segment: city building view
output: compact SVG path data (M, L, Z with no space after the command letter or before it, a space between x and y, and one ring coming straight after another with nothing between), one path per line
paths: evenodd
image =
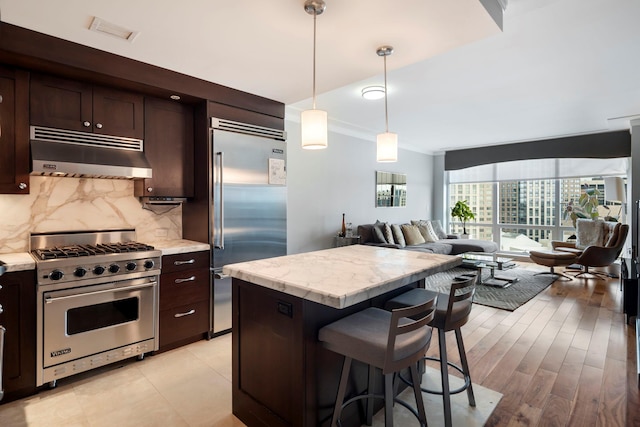
M622 210L622 202L605 200L605 186L603 177L583 177L567 179L549 179L539 180L449 184L449 206L453 206L458 200L466 200L476 218L464 224L468 234L472 234L472 238L497 241L502 251L517 252L527 252L531 249L542 248L551 248L551 240L566 240L574 235L575 229L569 213L578 206L580 197L587 192L592 193L597 200L597 214L599 218L619 220ZM462 223L453 221L450 229L454 233L463 233Z

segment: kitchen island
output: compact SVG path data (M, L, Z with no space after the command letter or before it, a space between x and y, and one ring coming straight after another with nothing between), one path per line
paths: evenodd
M233 277L233 413L248 426L308 426L329 425L343 358L323 348L317 339L318 330L329 323L371 306L382 307L387 300L411 288L424 285L424 278L432 274L452 268L462 263L459 257L360 245L343 247L235 264L225 266L223 272ZM366 386L366 366L354 362L352 386L361 392ZM343 413L343 425L361 425L359 404L349 406Z

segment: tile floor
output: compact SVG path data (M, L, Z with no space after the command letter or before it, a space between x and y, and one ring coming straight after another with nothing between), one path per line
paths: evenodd
M33 397L0 405L0 426L6 427L105 426L129 427L158 426L189 426L232 427L245 425L231 414L231 334L208 341L202 341L165 353L146 358L142 361L130 360L118 366L113 365L59 381L55 389L43 391ZM465 392L455 396L452 401L453 411L453 424L457 426L482 426L496 406L502 395L480 386L474 386L477 403L477 408L469 408ZM430 427L442 425L441 405L440 396L424 394ZM401 408L394 412L397 426L417 426L417 421ZM384 424L382 411L377 415L374 425L380 426ZM430 370L425 375L437 375L437 371ZM407 402L413 403L411 393Z

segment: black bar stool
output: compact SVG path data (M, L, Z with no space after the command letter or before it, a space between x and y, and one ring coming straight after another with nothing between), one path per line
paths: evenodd
M371 426L371 420L373 413L373 398L383 398L385 402L385 425L389 427L393 426L393 403L397 402L405 407L415 415L423 426L427 425L425 409L419 385L420 379L418 375L417 363L425 354L430 344L433 329L428 325L434 318L436 299L435 295L430 299L425 299L418 304L389 311L371 307L343 318L320 329L318 338L327 349L345 356L331 423L332 427L340 425L340 417L343 408L356 400L367 399L367 424ZM358 360L369 365L369 378L366 394L357 395L344 402L352 359ZM393 387L394 374L405 368L409 368L416 400L417 411L402 400L395 398ZM384 396L376 395L372 393L374 383L372 378L375 367L381 369L384 376Z
M466 390L470 406L475 407L475 400L462 336L460 328L467 323L471 309L477 278L473 277L466 280L453 281L449 294L438 293L420 288L414 289L398 296L388 301L385 306L388 310L395 310L402 307L414 306L422 301L433 299L434 294L438 296L435 315L430 325L437 329L440 355L440 359L425 356L421 359L435 360L440 363L442 391L421 388L422 391L443 396L445 427L452 427L450 395ZM447 354L445 333L451 330L455 331L457 345L462 367L448 361ZM461 387L454 390L450 390L449 382L448 365L462 373L465 382Z

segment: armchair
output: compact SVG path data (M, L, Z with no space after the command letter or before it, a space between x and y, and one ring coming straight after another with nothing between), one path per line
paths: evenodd
M575 253L576 257L574 263L582 265L584 269L574 277L577 277L589 274L601 279L608 276L607 273L596 271L590 271L589 267L605 267L611 264L617 259L621 252L628 234L629 228L627 224L612 222L599 221L602 225L602 232L597 242L590 244L585 247L580 247L579 241L574 244L566 242L559 242L553 241L552 246L555 251ZM579 238L581 225L588 226L580 219L577 224Z

